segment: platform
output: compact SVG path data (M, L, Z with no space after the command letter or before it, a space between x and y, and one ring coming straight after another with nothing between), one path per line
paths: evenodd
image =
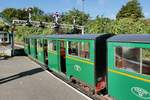
M79 92L59 79L47 71L44 71L40 66L24 56L16 56L16 57L0 60L0 100L91 100L90 98Z

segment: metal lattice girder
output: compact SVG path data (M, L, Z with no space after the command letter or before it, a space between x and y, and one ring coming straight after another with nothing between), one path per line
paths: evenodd
M39 27L41 24L42 23L42 25L43 25L48 28L55 28L56 27L56 23L55 23L41 22L39 21L32 21L29 23L36 27ZM82 33L84 33L84 26L75 25L67 24L59 24L60 28L64 28L73 29L75 27L80 30L82 30ZM27 25L27 23L28 25L27 20L13 20L13 22L12 23L16 25Z

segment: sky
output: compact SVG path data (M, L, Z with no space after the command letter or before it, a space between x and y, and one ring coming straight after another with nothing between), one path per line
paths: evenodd
M0 0L0 11L1 11L6 8L21 8L34 7L34 6L38 7L42 10L47 13L51 13L60 12L60 13L65 12L74 8L81 10L83 10L82 7L82 0ZM108 17L114 19L118 11L121 9L122 5L124 5L130 0L84 0L84 12L90 14L91 18L95 18L98 14L100 16L102 15L106 17ZM150 9L149 4L150 6L150 0L139 0L140 4L141 4L142 10L146 18L150 18Z

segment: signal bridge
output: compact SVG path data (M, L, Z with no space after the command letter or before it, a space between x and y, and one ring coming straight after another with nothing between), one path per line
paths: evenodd
M19 26L24 25L24 26L30 24L35 27L38 27L43 26L49 28L54 28L58 26L57 25L60 27L60 28L65 29L65 28L68 29L66 28L70 29L74 29L75 28L81 30L82 34L84 34L84 26L75 25L69 24L58 24L56 25L56 23L51 23L45 22L35 21L27 22L27 20L13 20L13 22L12 23L18 26L21 25Z

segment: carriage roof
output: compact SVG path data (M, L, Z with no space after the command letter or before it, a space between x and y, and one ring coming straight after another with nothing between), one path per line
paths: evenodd
M124 34L122 35L117 35L112 37L108 39L108 42L128 42L141 43L150 43L150 34Z

